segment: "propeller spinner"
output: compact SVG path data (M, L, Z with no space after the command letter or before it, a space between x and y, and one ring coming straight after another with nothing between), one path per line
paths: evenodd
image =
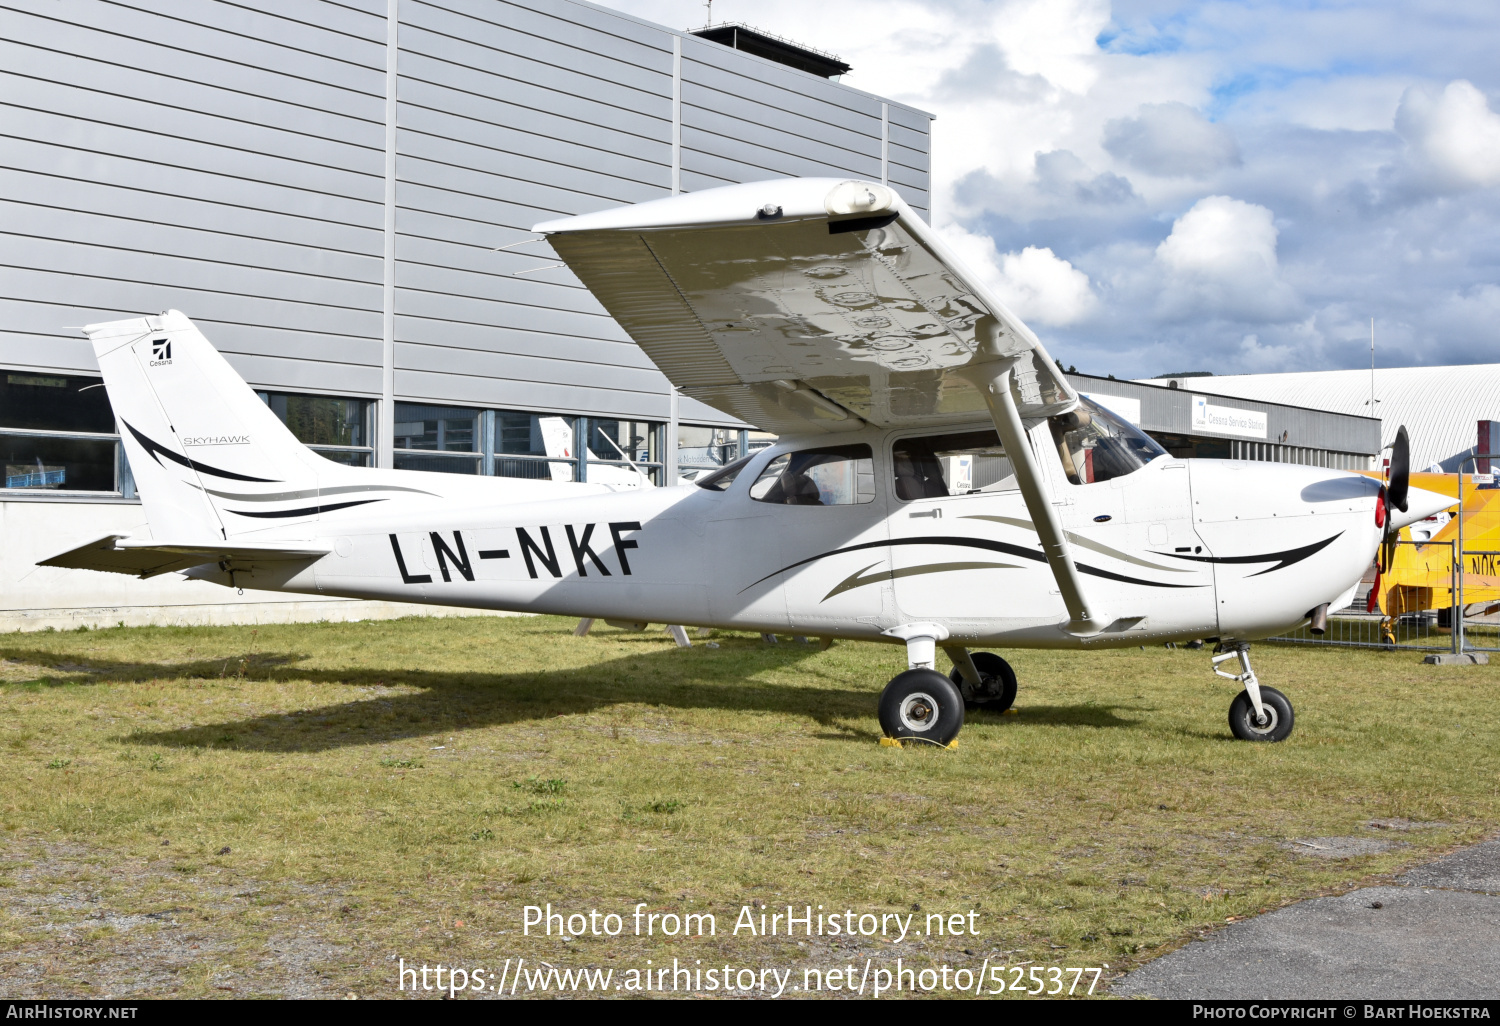
M1391 506L1403 512L1408 511L1409 472L1409 441L1407 432L1404 425L1399 427L1392 449L1389 472L1388 499Z

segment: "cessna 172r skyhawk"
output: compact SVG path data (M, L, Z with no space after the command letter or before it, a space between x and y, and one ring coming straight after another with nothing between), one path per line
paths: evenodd
M1218 641L1214 672L1244 684L1229 713L1236 737L1280 741L1293 729L1292 705L1251 671L1247 645L1346 604L1386 534L1450 505L1447 497L1408 488L1402 437L1388 488L1361 475L1294 465L1173 459L1145 434L1074 392L1034 334L1004 307L889 187L861 181L788 179L720 188L539 224L539 233L681 391L781 436L778 443L685 487L519 480L345 467L302 447L180 312L87 326L150 524L150 540L111 535L45 561L44 565L151 575L173 571L230 587L902 642L910 665L884 688L878 715L887 736L949 745L961 728L966 704L1004 710L1014 699L1017 680L1006 661L978 646L1084 649L1203 638ZM933 668L937 646L953 660L951 675ZM1238 674L1218 668L1237 656Z

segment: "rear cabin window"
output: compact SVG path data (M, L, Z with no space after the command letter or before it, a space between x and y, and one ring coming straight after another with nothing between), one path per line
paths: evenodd
M774 504L824 506L872 503L875 493L872 449L866 443L785 453L772 459L751 486L751 499Z
M1019 487L1011 464L994 429L900 439L893 447L894 488L898 499L906 501L917 499L1014 490Z

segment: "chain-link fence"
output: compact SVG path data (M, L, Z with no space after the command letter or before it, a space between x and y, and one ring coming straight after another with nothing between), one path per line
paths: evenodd
M1324 634L1313 634L1308 625L1267 640L1276 642L1390 649L1405 648L1421 651L1458 651L1460 641L1453 629L1457 598L1457 576L1453 556L1457 544L1453 541L1402 541L1396 542L1387 579L1382 582L1376 577L1373 566L1346 608L1330 611ZM1375 611L1369 611L1371 589L1380 587Z
M1500 652L1500 473L1500 454L1478 453L1464 459L1464 464L1475 461L1475 472L1452 475L1412 474L1412 486L1455 496L1457 507L1415 524L1406 532L1413 540L1399 540L1386 555L1389 564L1377 579L1373 565L1348 607L1330 612L1326 633L1314 636L1307 626L1268 640L1295 643L1463 652L1469 651ZM1373 603L1369 600L1372 588L1379 588Z

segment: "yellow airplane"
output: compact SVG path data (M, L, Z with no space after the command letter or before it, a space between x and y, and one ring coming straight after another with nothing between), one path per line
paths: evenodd
M1422 521L1400 531L1400 540L1417 544L1384 546L1377 559L1378 575L1366 610L1383 612L1382 634L1388 634L1398 616L1429 609L1450 609L1454 603L1453 551L1459 538L1458 474L1411 473L1411 486L1454 497L1456 505L1448 510L1449 519L1434 531L1431 521ZM1461 594L1467 616L1500 608L1500 556L1485 553L1500 552L1500 489L1476 482L1473 473L1463 475L1462 540L1465 553ZM1382 477L1373 471L1366 476Z

